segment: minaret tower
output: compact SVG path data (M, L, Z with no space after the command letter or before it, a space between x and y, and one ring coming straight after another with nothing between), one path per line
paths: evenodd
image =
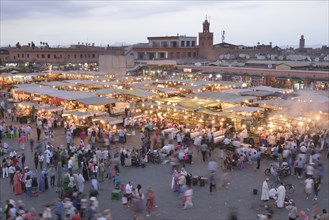
M213 48L213 34L214 33L210 32L210 24L206 15L206 18L204 22L203 23L203 31L199 33L199 56L202 57L207 58L211 57L211 55Z

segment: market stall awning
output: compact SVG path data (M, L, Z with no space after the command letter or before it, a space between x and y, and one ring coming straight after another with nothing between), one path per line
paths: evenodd
M114 103L118 102L118 100L113 98L101 97L88 97L90 98L85 98L77 99L75 100L86 105L105 105L110 103Z
M169 105L167 106L180 106L190 110L195 110L204 107L217 105L219 104L217 101L205 99L195 99L183 97L174 97L170 98L162 99L155 100L155 102L160 103L165 103Z
M16 91L21 91L27 93L41 95L53 97L60 98L64 100L76 100L80 98L97 97L95 94L89 92L79 91L72 91L58 90L48 86L44 86L36 84L30 84L29 86L25 85L26 86L17 86Z
M44 105L39 105L35 107L38 110L52 112L59 112L64 110L64 108L60 106Z
M18 106L22 108L22 107L29 108L33 108L31 107L38 105L36 103L23 101L24 102L18 103Z
M123 118L121 117L114 117L103 116L96 118L92 119L92 121L100 121L102 123L107 123L111 125L119 124L123 123Z
M208 109L202 108L204 109L197 110L198 113L202 113L213 116L222 117L228 118L231 117L236 116L230 112L218 112L212 111Z
M282 108L288 108L291 104L291 102L287 100L281 99L272 99L268 100L262 100L254 102L255 104L259 104L260 107L265 108L275 109Z
M255 87L251 87L250 89L257 91L266 91L276 93L291 93L294 91L290 89L277 88L266 86L257 86Z
M159 108L168 109L166 108L181 110L188 110L188 109L182 106L174 105L168 105L157 103L149 102L145 102L142 104L152 107Z
M236 107L232 107L224 109L224 111L235 112L241 112L252 113L260 111L262 111L265 109L257 107L240 106L234 106Z
M222 92L205 92L201 93L198 93L194 95L195 97L199 98L215 100L219 102L219 101L231 103L239 103L247 101L251 101L256 100L256 97L252 96L240 96L233 94Z
M64 117L70 116L78 119L83 119L93 116L93 113L92 113L88 111L81 111L75 110L72 110L68 111L63 111L65 112L61 115Z
M119 93L123 92L123 89L109 88L103 88L105 89L100 89L95 91L96 94L99 95L105 95L113 93Z
M273 92L267 91L243 91L245 92L241 92L240 95L245 96L245 95L248 96L253 96L262 97L273 96L274 94Z

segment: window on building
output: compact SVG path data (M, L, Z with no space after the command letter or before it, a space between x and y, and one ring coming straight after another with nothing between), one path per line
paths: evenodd
M95 54L92 54L92 58L95 58Z
M77 55L75 53L74 56L75 60L77 57Z
M195 41L192 41L192 47L195 47Z
M165 57L165 53L161 52L160 54L159 52L159 58L164 59Z
M191 57L191 52L188 52L188 57Z
M83 54L80 54L80 58L83 58Z
M41 57L44 58L45 58L45 54L42 54Z
M17 54L17 57L20 58L20 54Z
M162 41L161 43L162 47L167 48L168 46L168 45L167 41Z
M53 56L56 60L56 54L55 54Z
M50 53L49 55L48 53L47 58L49 58L50 60L51 56Z
M27 54L27 58L29 58L29 54Z
M185 41L181 41L181 47L185 47Z
M172 47L175 48L177 47L177 42L175 41L172 42Z
M186 47L190 47L190 41L186 41Z
M37 54L37 58L39 58L39 54Z
M196 57L196 52L193 52L193 57Z
M176 58L180 58L180 52L176 52Z

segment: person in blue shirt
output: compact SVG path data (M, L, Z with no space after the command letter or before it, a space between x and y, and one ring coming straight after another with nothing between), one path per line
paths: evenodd
M54 210L56 217L57 215L57 220L61 220L63 219L64 209L64 204L59 198L57 202L55 202L54 206Z
M260 161L262 152L260 148L259 148L256 154L257 161L257 165L256 169L260 169Z

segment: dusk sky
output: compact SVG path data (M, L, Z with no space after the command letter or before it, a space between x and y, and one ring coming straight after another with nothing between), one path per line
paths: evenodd
M66 46L80 42L86 42L104 46L125 42L131 44L142 42L146 43L148 36L167 36L177 35L198 36L198 32L202 32L202 23L207 15L210 20L210 31L214 33L214 43L221 43L221 32L225 29L225 42L250 46L256 45L258 41L265 44L272 42L274 46L298 45L300 36L304 34L306 41L306 47L314 45L328 45L329 33L329 1L204 1L187 1L183 0L177 1L90 1L85 0L75 1L65 0L57 1L43 0L35 1L23 0L19 1L13 0L0 0L1 13L0 46L15 45L17 41L24 45L33 40L37 46L41 40L47 42L52 46Z

